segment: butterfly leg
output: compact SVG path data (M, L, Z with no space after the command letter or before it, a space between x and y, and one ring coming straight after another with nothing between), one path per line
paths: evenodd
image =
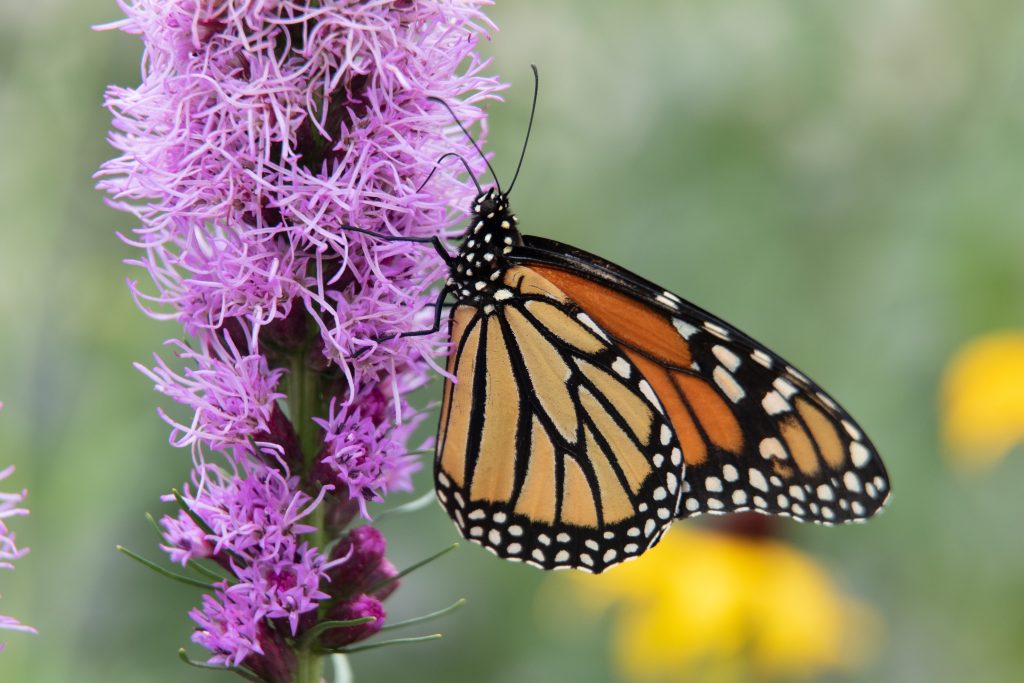
M388 334L373 338L372 341L378 344L392 339L419 336L425 336L437 333L440 329L445 299L451 291L449 287L445 286L440 291L434 305L434 319L431 327L427 329ZM363 347L353 354L353 358L358 358L372 347Z
M367 235L384 241L393 242L428 243L432 245L435 250L449 266L453 264L455 259L447 250L439 237L435 236L427 237L411 237L391 235L349 225L340 225L340 229Z

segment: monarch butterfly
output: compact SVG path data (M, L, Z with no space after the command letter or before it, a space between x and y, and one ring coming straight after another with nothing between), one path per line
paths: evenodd
M495 179L495 187L479 193L472 204L470 223L457 256L450 255L438 238L413 238L432 243L449 265L449 276L439 296L433 329L403 335L434 333L440 328L441 304L450 293L456 299L447 322L451 347L443 393L435 462L436 495L462 535L501 557L549 569L575 568L597 574L654 546L676 518L751 511L825 524L866 520L883 506L889 495L889 479L874 446L847 412L811 380L773 352L718 317L609 261L553 240L521 234L508 200L513 183L503 192Z

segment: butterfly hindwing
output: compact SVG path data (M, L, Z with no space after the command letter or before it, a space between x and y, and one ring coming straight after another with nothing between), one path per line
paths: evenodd
M683 454L660 400L630 357L622 352L605 331L548 281L526 268L510 268L491 310L469 305L456 305L449 320L453 345L448 368L457 381L445 383L435 474L439 499L465 537L506 558L529 562L547 569L572 567L597 572L641 553L656 542L678 512L682 494Z
M752 510L827 524L865 519L875 513L888 498L888 477L875 449L854 420L819 387L777 355L722 320L639 277L597 257L548 240L526 236L524 245L511 259L554 283L601 327L652 386L669 416L687 466L679 516Z

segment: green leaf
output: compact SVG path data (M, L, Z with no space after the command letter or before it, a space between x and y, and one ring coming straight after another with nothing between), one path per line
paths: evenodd
M453 604L440 610L428 614L389 624L382 627L381 631L392 630L412 625L421 623L444 616L463 606L466 602L465 598L461 598Z
M199 574L215 581L227 581L232 584L237 583L236 578L225 573L221 573L204 565L194 560L188 560L186 566Z
M190 586L197 587L204 590L213 590L214 586L208 583L204 582L170 571L135 553L122 546L115 546L118 551L161 575L172 579Z
M415 512L427 508L436 498L435 491L431 490L425 494L413 500L385 511L376 516L374 522L378 523L382 520L387 518L393 516Z
M376 621L376 617L370 616L349 620L336 620L319 622L303 634L298 643L299 649L303 649L311 642L322 633L329 629L349 627L359 625Z
M452 545L425 559L401 571L393 577L382 580L365 592L368 594L372 594L389 584L400 579L414 571L438 559L444 555L456 549L460 544L454 542Z
M233 672L254 683L269 683L266 679L247 669L236 667L217 665L194 661L189 658L184 648L180 648L178 652L179 659L190 666L201 669L225 671Z
M208 534L214 535L214 532L202 518L189 507L177 489L172 489L172 494L179 506L193 521L201 530Z
M352 654L353 653L397 645L424 642L442 638L442 634L437 633L425 636L393 639L350 648L346 648L330 651L332 653Z
M158 522L155 519L150 513L146 512L145 517L150 524L152 525L160 539L163 540L164 530L160 527Z

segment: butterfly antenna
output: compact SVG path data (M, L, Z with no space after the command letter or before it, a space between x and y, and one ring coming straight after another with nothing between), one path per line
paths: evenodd
M493 168L480 148L467 129L455 114L451 107L443 100L439 98L431 96L426 99L441 104L449 113L454 121L465 135L486 165L497 187L499 194L502 194L499 182Z
M483 191L473 172L465 158L455 152L449 152L444 154L436 160L434 167L423 182L417 189L417 194L423 189L440 167L441 163L448 158L453 157L458 158L465 168L476 188L479 194Z
M531 68L534 76L535 85L528 126L521 154L515 173L507 191L506 196L510 193L517 179L524 160L527 147L533 123L538 96L539 86L539 76L537 67L531 64Z

